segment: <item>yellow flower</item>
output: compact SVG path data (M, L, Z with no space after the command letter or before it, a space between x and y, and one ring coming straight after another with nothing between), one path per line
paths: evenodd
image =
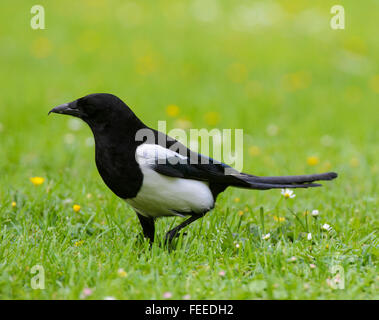
M310 166L314 166L318 164L320 160L319 159L317 156L311 156L307 158L307 164Z
M312 78L311 74L307 71L300 71L298 72L292 73L284 75L282 79L283 84L284 88L288 91L295 91L307 88L311 85Z
M73 209L76 213L80 211L81 210L81 206L76 204L73 206Z
M138 74L143 75L147 75L155 71L157 66L156 60L154 56L151 54L146 54L148 55L138 57L136 60L136 70Z
M39 58L41 59L46 58L51 54L52 48L51 42L50 42L48 38L44 37L37 37L33 42L31 48L31 52L34 57Z
M123 268L119 268L117 272L119 276L123 278L127 276L127 274Z
M81 246L84 242L84 240L80 240L76 242L75 242L74 246L77 247Z
M238 215L241 216L243 216L244 213L241 209L239 212L238 210Z
M43 184L45 180L44 178L40 177L31 177L30 180L35 186L38 186Z
M11 204L12 208L14 208L18 205L17 204L14 200Z
M240 198L236 197L234 200L234 202L238 203L239 201L240 203Z
M350 161L350 166L354 168L358 167L359 165L359 160L356 158L352 158Z
M378 75L374 75L369 81L369 84L371 88L375 93L379 93L379 73Z
M240 63L232 63L228 68L227 72L228 76L232 82L236 83L240 83L244 82L247 78L248 74L247 69L245 65Z
M173 104L167 106L166 111L167 115L171 117L175 117L178 116L180 110L178 106Z
M207 112L205 115L205 119L206 123L210 126L215 126L220 120L220 114L217 112Z
M248 152L249 150L249 154L252 156L257 156L261 154L261 149L257 146L250 146Z
M284 222L286 220L285 217L280 217L274 216L273 219L278 222Z

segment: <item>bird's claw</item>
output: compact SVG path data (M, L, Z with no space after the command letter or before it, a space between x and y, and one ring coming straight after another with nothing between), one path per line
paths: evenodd
M166 233L165 240L166 245L167 243L171 243L172 242L174 238L176 238L180 236L180 232L173 230L175 231L170 231ZM186 236L187 234L186 232L182 232L183 236Z

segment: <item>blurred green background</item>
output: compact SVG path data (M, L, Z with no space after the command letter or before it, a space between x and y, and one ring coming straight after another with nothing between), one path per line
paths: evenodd
M377 24L378 1L342 1L346 11L346 30L330 29L330 8L336 1L326 1L316 4L312 1L234 1L200 1L92 1L40 2L45 8L45 30L33 30L30 26L32 1L1 2L1 78L0 115L1 179L9 175L47 173L50 168L64 165L69 157L75 157L75 169L94 167L88 160L94 148L86 148L86 139L91 134L87 128L73 132L66 126L72 120L45 116L51 107L94 92L108 92L118 95L150 126L157 127L157 121L167 119L171 127L242 128L245 133L245 168L259 174L281 174L308 171L306 158L315 155L321 160L318 169L343 169L357 163L378 174L377 144L378 140L377 100L379 92ZM173 104L179 106L179 113L172 119L166 114L166 107Z
M300 201L329 208L330 218L339 220L341 230L354 219L354 210L360 210L361 220L355 224L356 231L365 224L368 234L379 227L377 218L379 158L378 149L379 46L378 37L379 2L374 0L358 1L321 1L293 0L271 1L162 0L150 1L43 1L6 0L0 2L0 202L5 209L15 199L27 199L34 196L29 178L36 175L47 179L44 188L63 199L70 197L83 204L87 192L102 192L108 200L117 201L103 185L95 167L92 134L86 126L69 117L47 116L47 112L54 106L91 93L103 92L112 93L124 100L147 125L157 128L157 120L168 120L168 128L242 128L244 132L244 171L259 175L299 174L326 171L336 171L341 175L335 183L311 192L297 191L306 198ZM257 205L271 202L273 193L257 193L232 189L226 195L239 195L243 201ZM332 30L330 26L330 8L337 3L345 6L346 30ZM30 27L31 7L39 3L45 7L45 30L34 30ZM337 218L328 202L332 196L341 212L348 216ZM101 215L103 201L96 210Z

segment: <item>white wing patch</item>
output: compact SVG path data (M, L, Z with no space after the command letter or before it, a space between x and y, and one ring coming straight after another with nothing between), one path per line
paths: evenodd
M158 145L143 144L136 149L136 159L140 166L144 177L142 186L136 197L131 199L127 199L126 202L136 209L142 215L154 217L180 215L187 213L203 213L213 208L214 204L213 196L209 188L209 184L206 182L189 179L178 178L166 176L156 172L150 166L158 160L163 160L173 157L178 157L183 160L187 158L173 151Z
M171 150L163 147L159 145L151 144L142 144L137 148L136 153L136 161L141 165L150 165L154 164L157 160L163 164L169 158L175 157L181 159L187 159L187 157L183 156L178 153Z

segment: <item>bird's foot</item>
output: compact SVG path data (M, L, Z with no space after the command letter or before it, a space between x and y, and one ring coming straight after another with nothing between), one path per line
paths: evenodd
M165 242L166 244L170 244L174 239L180 236L180 232L176 230L172 230L168 232L167 231L165 238ZM185 232L183 232L183 236L185 236L188 234Z

